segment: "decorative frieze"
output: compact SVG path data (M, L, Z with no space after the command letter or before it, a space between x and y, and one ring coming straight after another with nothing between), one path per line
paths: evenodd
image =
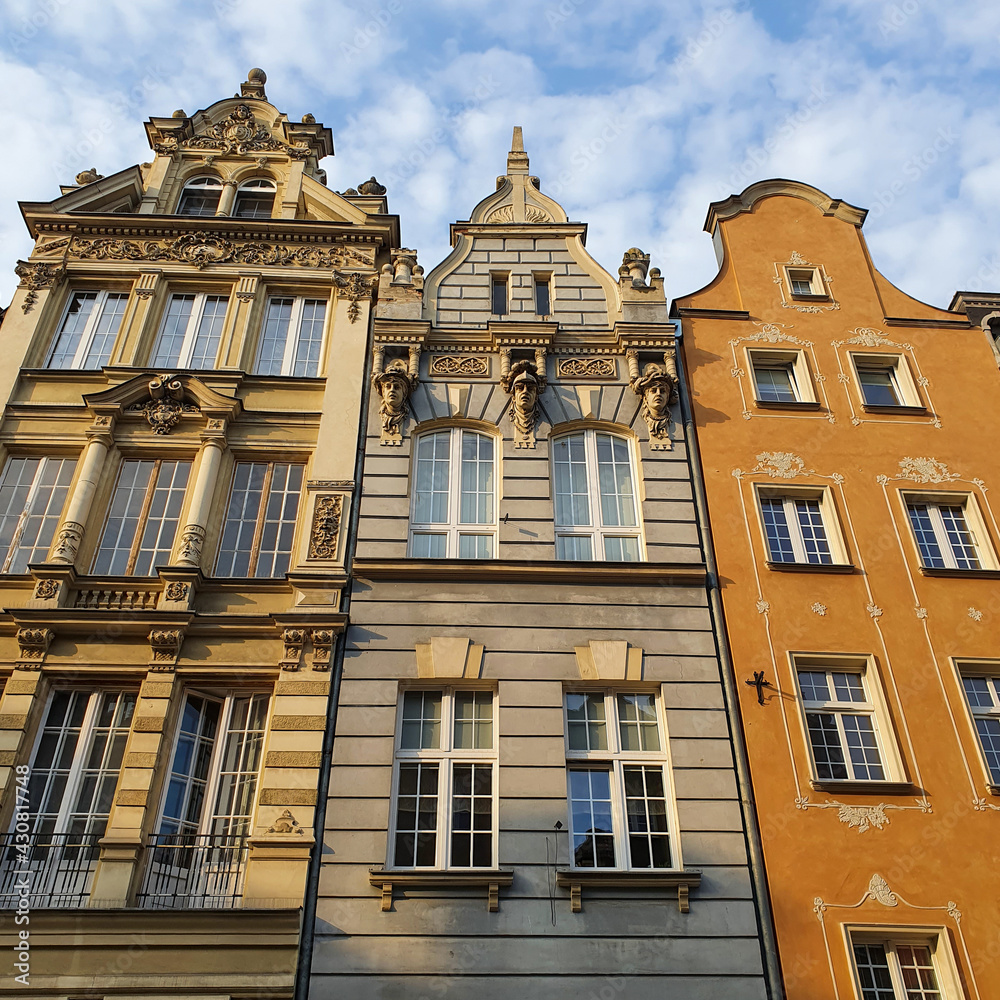
M316 500L309 544L308 559L336 559L343 504L343 495L318 497Z
M56 579L49 578L37 580L33 593L33 598L39 600L52 600L59 594L59 583Z
M164 155L170 155L182 150L210 150L226 156L252 156L264 152L274 152L283 154L295 159L305 159L310 153L309 146L299 143L292 145L274 138L267 124L257 120L249 104L239 104L231 114L212 125L205 133L183 140L171 135L163 135L154 145L154 151Z
M456 376L472 378L488 377L490 372L489 357L441 355L431 357L429 368L429 375L443 377Z
M606 357L575 357L573 358L559 359L557 363L557 374L558 378L574 379L578 378L591 379L615 379L617 375L617 366L614 358Z

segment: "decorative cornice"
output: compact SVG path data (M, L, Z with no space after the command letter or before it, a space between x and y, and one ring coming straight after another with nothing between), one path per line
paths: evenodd
M60 281L65 275L65 268L63 264L58 265L40 262L32 262L18 261L14 271L20 280L19 286L28 290L22 305L22 312L28 313L37 300L37 290L50 287Z

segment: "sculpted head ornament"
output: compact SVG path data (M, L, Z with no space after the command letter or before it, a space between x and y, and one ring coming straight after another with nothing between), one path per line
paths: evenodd
M640 377L632 379L631 384L634 392L642 398L641 413L649 429L651 449L656 450L668 450L672 447L669 435L670 421L670 406L676 397L676 377L659 366L651 363L646 365Z
M401 443L401 429L408 412L408 403L414 384L406 363L401 359L395 359L388 364L385 369L373 375L373 384L381 396L382 402L379 412L382 420L382 443Z

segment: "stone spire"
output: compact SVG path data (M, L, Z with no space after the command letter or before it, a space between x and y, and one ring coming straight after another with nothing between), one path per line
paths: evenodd
M507 175L527 175L529 171L529 161L523 145L522 126L514 126L511 149L507 158Z

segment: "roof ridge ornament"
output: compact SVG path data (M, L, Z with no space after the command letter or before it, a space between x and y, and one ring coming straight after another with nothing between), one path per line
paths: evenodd
M514 125L513 130L511 149L507 158L507 175L524 174L529 174L529 159L524 149L522 127Z

